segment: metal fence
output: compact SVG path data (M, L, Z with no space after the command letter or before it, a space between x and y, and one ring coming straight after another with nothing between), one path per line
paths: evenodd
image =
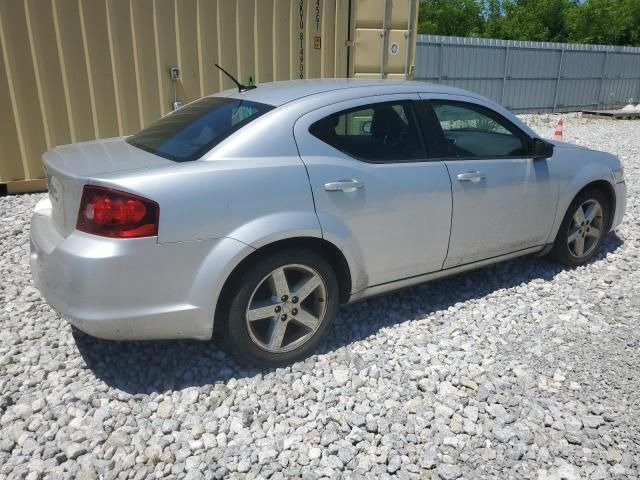
M417 35L415 79L451 85L473 91L488 97L515 112L554 112L592 109L615 108L628 103L630 98L640 103L640 48L628 47L537 42L438 36L432 35Z

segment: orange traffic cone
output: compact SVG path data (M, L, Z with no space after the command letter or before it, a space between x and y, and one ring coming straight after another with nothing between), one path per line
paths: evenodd
M558 121L553 134L554 139L558 140L562 140L563 138L563 125L564 123L562 118L561 117Z

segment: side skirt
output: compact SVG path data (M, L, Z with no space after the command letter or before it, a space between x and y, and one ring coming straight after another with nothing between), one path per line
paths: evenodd
M536 253L542 254L549 246L540 246L532 247L507 254L434 272L406 278L391 282L368 287L361 291L351 294L348 303L356 302L374 296L385 294L389 292L406 288L422 283L472 270L518 257Z

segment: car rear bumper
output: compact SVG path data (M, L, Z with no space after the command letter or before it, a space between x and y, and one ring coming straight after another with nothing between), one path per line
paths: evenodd
M623 180L615 185L616 201L616 209L613 220L611 230L614 230L618 228L622 222L626 210L627 200L627 191L626 184Z
M75 231L65 238L56 230L51 219L51 202L45 196L35 208L31 226L31 268L35 284L49 304L73 325L90 335L105 339L130 340L189 338L206 340L212 336L213 318L217 296L229 271L231 261L248 247L240 242L229 238L159 244L156 238L122 239L109 239Z

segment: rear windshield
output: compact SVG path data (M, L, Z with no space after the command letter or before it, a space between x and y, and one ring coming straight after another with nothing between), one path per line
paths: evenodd
M199 158L205 153L236 131L273 108L273 106L249 101L222 97L205 97L163 117L153 124L127 139L128 143L149 152L177 162L191 161Z

